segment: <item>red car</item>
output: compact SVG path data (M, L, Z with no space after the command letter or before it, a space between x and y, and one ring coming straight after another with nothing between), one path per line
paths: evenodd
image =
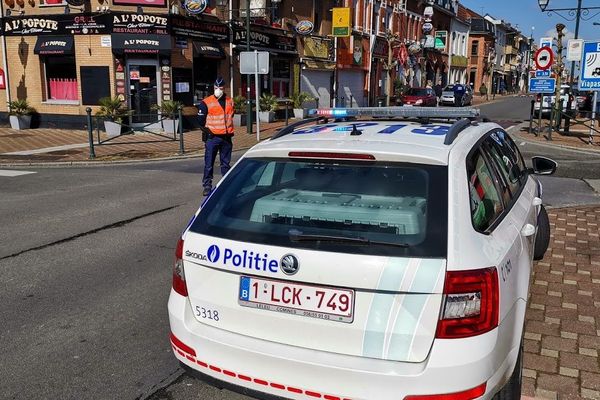
M414 87L416 88L411 88L402 96L401 100L403 105L416 106L433 107L437 106L437 98L433 89L429 88L418 88Z

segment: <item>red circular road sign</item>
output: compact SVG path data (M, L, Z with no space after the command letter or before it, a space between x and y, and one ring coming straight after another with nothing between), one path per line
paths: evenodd
M552 65L554 60L554 56L553 52L551 48L546 46L537 50L534 56L534 61L536 66L538 70L545 70L549 69Z

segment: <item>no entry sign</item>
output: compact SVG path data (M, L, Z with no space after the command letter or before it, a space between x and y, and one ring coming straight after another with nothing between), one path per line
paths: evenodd
M535 63L538 70L545 70L549 69L552 65L554 60L554 56L553 52L551 48L546 46L541 48L535 53L534 58Z

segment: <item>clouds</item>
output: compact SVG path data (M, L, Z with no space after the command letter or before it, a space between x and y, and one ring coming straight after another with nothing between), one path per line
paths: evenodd
M564 43L570 39L574 39L575 36L573 32L569 31L570 30L566 27L563 31L564 35L563 40ZM547 31L546 31L544 35L544 37L551 37L555 39L557 38L557 34L556 29L551 29Z

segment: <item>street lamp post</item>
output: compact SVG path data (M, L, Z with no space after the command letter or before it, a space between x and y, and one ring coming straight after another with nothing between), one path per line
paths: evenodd
M592 7L583 7L582 2L584 0L577 0L577 8L549 8L549 4L551 0L538 0L538 4L542 12L549 14L547 15L555 14L568 21L575 21L575 39L579 39L579 29L581 20L587 21L600 14L600 11L590 16L590 10L600 10L600 6ZM574 82L575 64L575 60L571 64L570 80L572 84ZM562 14L566 12L567 16Z

